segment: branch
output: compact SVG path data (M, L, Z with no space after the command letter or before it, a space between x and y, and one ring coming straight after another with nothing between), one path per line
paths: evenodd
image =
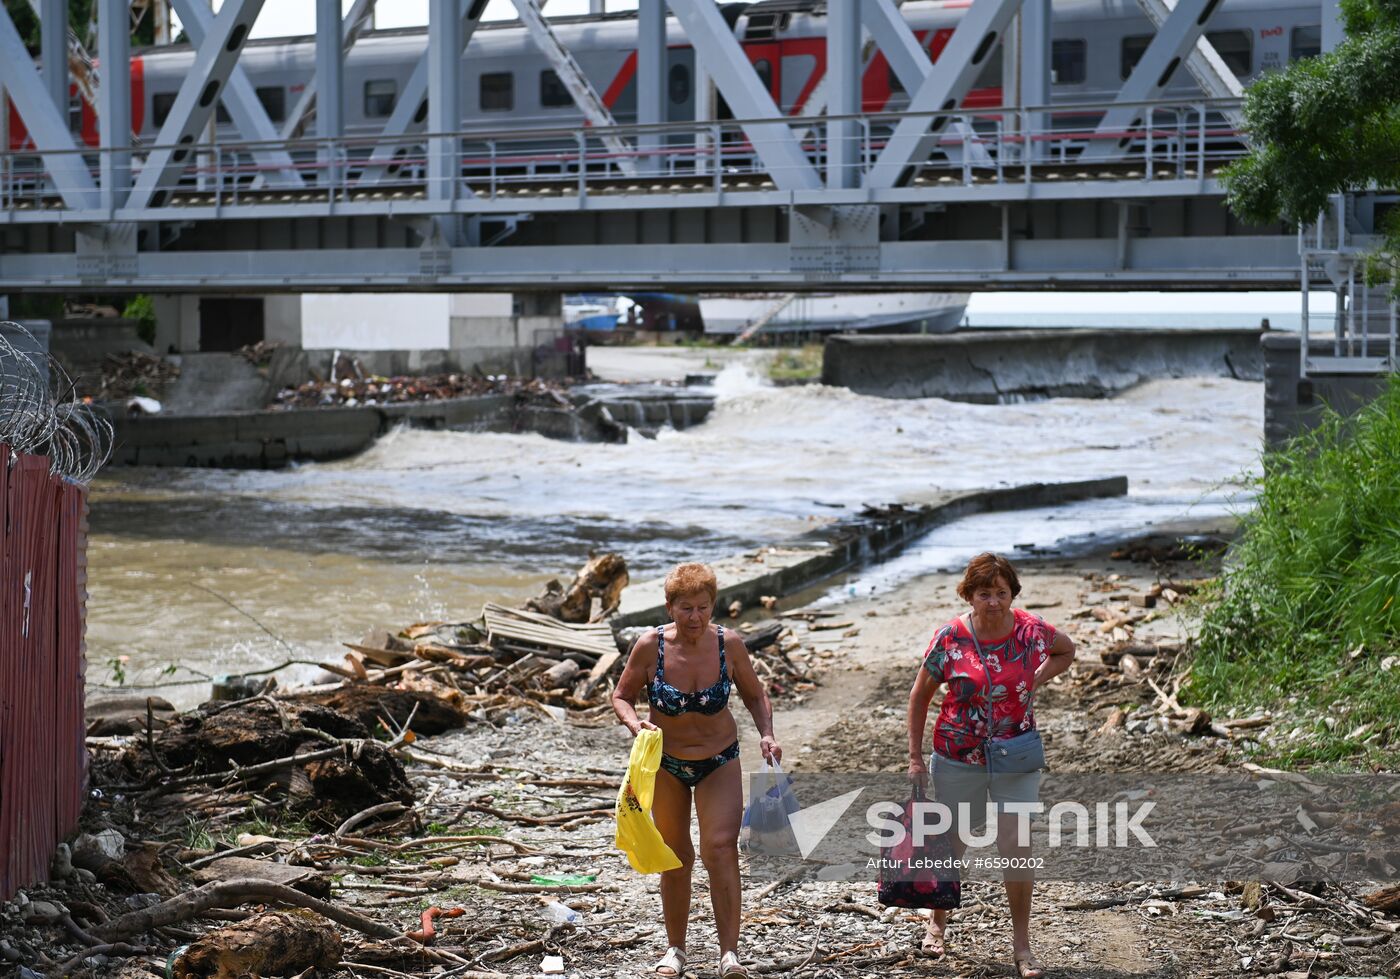
M211 908L231 908L248 902L271 902L309 909L337 923L375 938L389 939L399 937L399 931L342 907L310 897L290 887L263 880L245 878L208 884L149 908L125 914L93 930L93 934L101 939L113 941L192 918Z

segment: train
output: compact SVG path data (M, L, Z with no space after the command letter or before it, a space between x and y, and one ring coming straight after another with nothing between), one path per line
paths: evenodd
M573 128L585 123L567 90L520 21L480 23L461 65L462 132ZM1089 103L1110 101L1147 47L1154 31L1134 0L1052 0L1052 103ZM763 0L720 7L778 108L789 116L802 113L826 67L824 0ZM1321 25L1318 5L1270 0L1223 0L1211 16L1206 35L1229 68L1244 82L1321 51ZM427 42L426 27L364 31L347 55L344 67L344 134L372 136L381 131ZM619 124L636 122L637 12L627 11L552 18L550 24ZM248 42L240 60L273 124L283 123L315 69L314 36L258 39ZM153 144L196 54L188 43L136 49L131 58L132 126L141 143ZM686 122L696 119L695 56L677 20L667 18L666 111L669 121ZM900 10L926 52L936 61L971 0L907 0ZM864 112L895 112L907 107L909 97L878 50L863 71L861 97ZM1003 105L1000 44L962 104L965 109ZM82 144L98 146L97 115L73 88L69 125ZM1189 98L1197 91L1185 69L1177 70L1163 96ZM11 150L25 149L29 139L15 109L10 108L9 143ZM235 141L239 138L221 104L216 123L220 141ZM718 118L728 115L721 103Z

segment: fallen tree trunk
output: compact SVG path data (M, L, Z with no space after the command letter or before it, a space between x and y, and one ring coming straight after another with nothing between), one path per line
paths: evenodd
M340 963L343 952L340 938L331 924L313 913L299 912L266 912L210 932L193 942L173 963L171 972L176 979L221 979L234 976L297 975L311 969L330 971Z

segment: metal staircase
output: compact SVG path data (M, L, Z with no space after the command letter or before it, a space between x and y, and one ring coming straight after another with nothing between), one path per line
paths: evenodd
M1373 261L1377 238L1368 232L1375 224L1368 213L1360 213L1354 195L1338 195L1313 226L1299 230L1302 291L1300 354L1300 376L1381 374L1400 370L1397 354L1397 306L1393 279L1367 281L1368 259ZM1330 336L1311 332L1319 317L1309 311L1313 282L1324 278L1334 299L1334 312L1320 318L1331 323ZM1374 199L1366 202L1373 209Z

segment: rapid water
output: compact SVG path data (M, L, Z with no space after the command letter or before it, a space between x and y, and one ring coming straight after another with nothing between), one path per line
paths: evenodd
M273 472L113 469L92 487L88 647L90 681L111 680L111 660L126 655L127 683L190 678L188 673L157 677L171 663L215 674L268 666L291 655L256 620L306 659L334 659L372 627L426 619L474 617L485 600L517 601L537 593L550 577L571 575L593 548L625 553L635 582L683 559L712 559L797 536L853 514L864 504L919 501L943 490L1127 475L1129 498L978 518L944 528L884 571L904 575L952 562L958 554L1027 542L1072 548L1092 531L1130 532L1163 522L1220 515L1256 463L1262 423L1263 384L1211 378L1151 382L1111 400L1058 399L1007 406L877 399L822 386L773 388L737 362L719 373L715 412L700 426L622 445L568 444L537 436L399 430L356 459ZM191 703L208 689L204 682L163 691L174 700Z

